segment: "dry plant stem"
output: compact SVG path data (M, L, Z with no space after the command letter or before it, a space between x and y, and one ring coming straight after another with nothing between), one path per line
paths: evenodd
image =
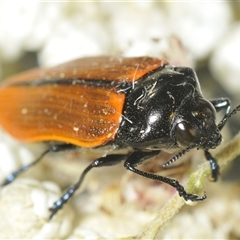
M176 194L175 195L159 212L158 212L156 217L146 226L142 233L135 238L138 239L154 239L163 225L170 220L173 216L177 214L177 213L181 208L184 204L184 200L181 198Z
M145 228L135 239L154 239L165 223L166 223L178 212L185 203L183 199L177 194L157 213L157 215ZM228 164L233 161L236 157L240 155L240 134L237 134L232 140L227 143L222 147L220 152L215 156L221 169L222 169ZM200 165L198 170L192 174L191 174L187 184L186 183L186 188L187 192L191 193L193 192L198 194L203 191L204 183L205 178L210 176L209 164L207 162Z

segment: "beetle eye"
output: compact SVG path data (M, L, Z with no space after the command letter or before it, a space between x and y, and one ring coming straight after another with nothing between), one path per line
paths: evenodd
M191 145L192 144L197 142L199 138L198 139L197 133L189 124L183 121L176 125L175 133L176 135L176 139L178 144L183 147L187 147Z

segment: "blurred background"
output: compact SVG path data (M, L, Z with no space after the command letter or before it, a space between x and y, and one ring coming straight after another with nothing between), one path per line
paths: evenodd
M199 78L204 96L208 98L227 97L231 99L233 107L240 104L240 1L217 1L167 2L163 1L155 2L142 1L112 2L101 1L91 2L79 2L65 1L61 2L15 1L2 1L0 5L0 81L11 75L30 68L38 66L44 67L51 66L76 58L85 56L108 55L137 56L152 56L166 59L173 65L189 66L195 69ZM223 179L228 182L239 183L240 173L240 162L237 158L228 172L223 175ZM225 139L228 140L240 130L239 114L229 121L230 128ZM240 234L235 232L230 228L221 235L206 235L211 238L218 237L222 238L240 237ZM166 231L160 238L164 238L168 236L177 237ZM189 235L180 235L187 239ZM240 224L240 217L236 220ZM195 236L200 236L197 231Z
M95 2L75 3L70 1L58 2L30 2L0 2L0 58L1 80L15 73L38 66L51 66L80 57L102 55L146 56L162 57L166 59L172 64L193 67L197 72L204 94L207 98L224 97L230 97L234 107L240 103L240 63L239 59L240 53L240 5L239 1L208 2L204 1L192 2L155 2L133 1L126 3L119 3L99 1ZM236 132L240 129L239 118L231 118L232 131Z

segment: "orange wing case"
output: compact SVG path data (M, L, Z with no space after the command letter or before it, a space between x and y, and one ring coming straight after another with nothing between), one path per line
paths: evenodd
M137 58L105 57L90 57L76 60L52 68L38 69L34 69L11 77L1 84L0 89L0 125L10 134L18 140L29 142L38 141L47 141L52 140L65 142L84 147L95 147L105 144L114 138L119 126L125 101L125 93L120 91L117 87L124 82L132 82L137 81L148 72L168 64L164 61L159 59L144 57Z

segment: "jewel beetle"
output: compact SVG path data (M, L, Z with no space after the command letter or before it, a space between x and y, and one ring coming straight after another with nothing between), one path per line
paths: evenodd
M109 166L124 162L125 168L144 177L163 182L174 187L185 200L200 201L205 199L206 195L200 196L187 193L182 185L176 180L140 170L136 167L163 151L168 152L179 151L176 155L162 166L166 167L175 161L186 152L194 148L203 149L207 160L209 161L213 180L217 180L219 173L219 166L208 150L214 149L221 143L222 137L220 131L231 116L240 110L240 105L231 112L231 104L229 98L222 98L209 101L203 97L196 74L191 68L171 66L166 60L148 57L135 57L131 58L117 57L88 57L78 59L55 67L30 70L9 78L0 85L0 124L3 129L15 138L24 142L55 141L60 143L49 147L39 158L9 175L1 186L6 185L13 181L19 174L38 162L48 153L74 149L79 147L86 148L99 148L108 146L112 149L125 149L127 153L121 154L111 153L95 160L85 168L79 179L50 209L51 213L50 218L63 206L80 186L86 174L93 168ZM216 112L224 110L224 116L220 123L216 124Z

